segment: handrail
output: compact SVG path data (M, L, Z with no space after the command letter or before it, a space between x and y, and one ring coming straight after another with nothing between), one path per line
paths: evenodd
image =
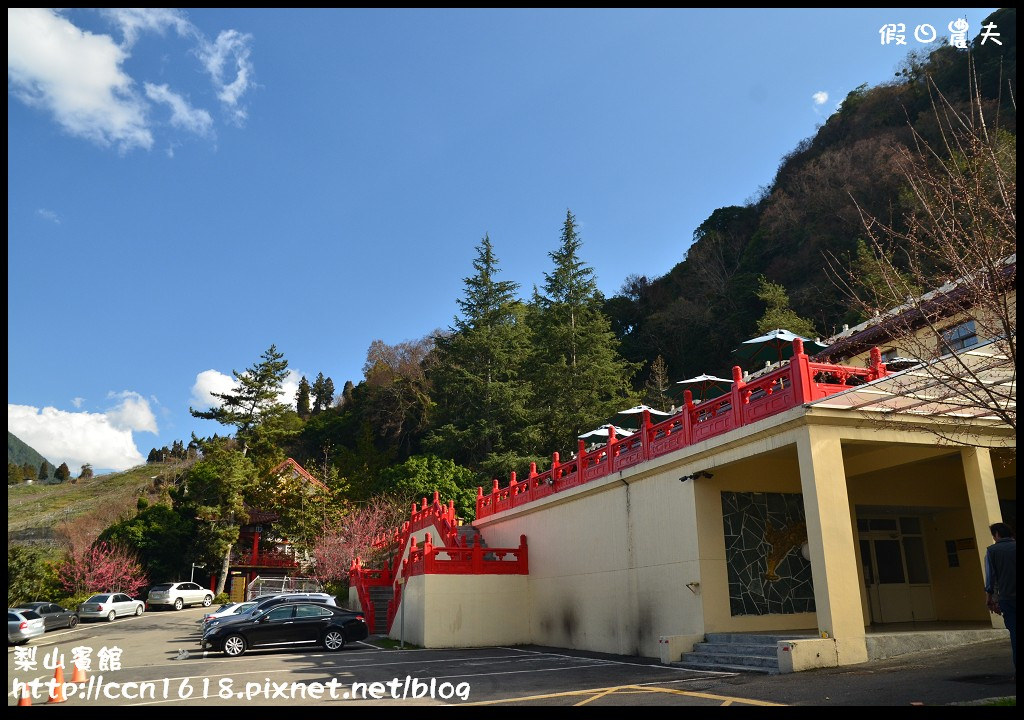
M690 390L684 391L684 405L677 414L657 424L651 424L649 412L643 411L640 431L624 438L617 438L611 428L607 444L587 453L581 440L576 455L569 463L560 463L559 454L553 452L551 469L539 474L533 462L528 480L519 483L513 471L509 484L502 488L496 478L490 493L486 495L478 487L476 519L480 519L586 483L745 426L790 409L877 379L889 375L878 348L871 349L869 367L863 368L810 362L800 338L793 340L793 354L789 362L772 372L749 382L744 382L742 371L738 366L733 368L733 382L728 395L695 404Z
M426 533L422 544L412 548L402 563L402 583L396 583L393 597L388 604L387 625L390 629L401 603L406 579L418 575L433 574L490 575L528 574L528 548L525 534L520 536L520 545L515 548L491 548L481 546L479 535L475 537L472 546L465 542L461 545L445 546L433 546L431 533ZM441 558L442 553L448 557Z

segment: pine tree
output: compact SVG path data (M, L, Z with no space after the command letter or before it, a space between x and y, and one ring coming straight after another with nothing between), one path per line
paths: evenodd
M38 476L38 480L45 481L49 479L53 473L54 469L52 465L45 460L39 465Z
M79 479L90 479L94 476L94 472L91 464L86 463L81 466L80 472Z
M755 295L767 305L765 312L758 321L757 328L759 332L766 333L776 329L785 329L798 335L811 338L816 337L816 331L812 322L797 315L790 307L790 301L784 286L768 281L763 275L759 279L759 287Z
M31 463L25 462L22 466L22 477L24 481L28 481L36 479L38 471Z
M645 403L656 409L665 411L673 404L669 395L670 383L666 364L662 356L658 355L652 363L649 375L645 387Z
M216 420L222 424L235 426L238 438L243 444L243 455L248 452L250 436L258 425L278 420L290 408L279 401L280 391L287 373L288 364L282 353L278 352L275 345L271 345L260 357L260 361L243 372L232 371L237 383L237 389L224 393L212 393L213 397L221 401L220 405L207 411L200 411L190 408L190 413L196 418Z
M537 334L533 364L534 405L541 413L540 423L544 434L545 450L566 450L575 447L576 436L601 424L610 416L635 400L629 381L639 364L625 362L618 353L618 342L610 329L610 322L601 309L603 298L597 287L594 271L579 258L581 243L573 214L567 210L559 248L548 254L554 262L554 271L546 274L542 294L535 289L533 304L535 309Z
M323 401L323 397L326 391L326 379L321 371L319 372L311 388L312 396L312 414L315 415L320 413L324 408Z
M330 377L326 377L323 384L322 403L322 409L327 410L332 406L335 393L335 389L333 381Z
M354 386L351 380L347 380L344 385L341 398L340 407L350 407L353 401Z
M296 412L304 420L309 418L311 414L310 399L310 386L305 376L301 376L296 397Z
M147 457L147 463L157 463L162 461L162 457L160 451L156 448L152 448L149 453Z
M71 476L70 470L66 462L63 462L56 470L54 475L57 482L62 483L66 482Z
M530 385L523 375L523 365L529 354L530 333L525 320L525 309L516 297L518 283L497 279L499 262L489 237L485 235L476 250L477 255L472 264L474 274L464 279L464 294L456 303L461 311L449 333L435 338L436 352L432 378L439 417L436 431L428 444L436 450L478 470L489 456L511 452L526 456L536 442L529 418Z

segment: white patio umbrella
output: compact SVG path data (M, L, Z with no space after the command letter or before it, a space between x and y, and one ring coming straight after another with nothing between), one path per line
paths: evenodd
M785 329L775 329L761 336L743 342L740 347L732 351L740 360L745 361L747 367L754 367L766 362L779 362L792 356L792 342L799 337L804 343L806 353L812 355L827 349L827 346L813 340L799 336Z
M716 398L729 392L732 380L718 377L706 374L702 374L685 380L677 381L676 385L692 386L690 387L684 387L683 390L690 389L693 395L700 401Z
M673 413L658 410L643 404L615 413L616 417L622 416L622 423L630 429L638 429L641 421L642 414L645 410L652 416L670 417Z
M598 428L578 436L579 439L598 438L603 438L607 439L609 435L609 428L614 427L615 437L626 437L632 435L634 431L609 424L605 424Z

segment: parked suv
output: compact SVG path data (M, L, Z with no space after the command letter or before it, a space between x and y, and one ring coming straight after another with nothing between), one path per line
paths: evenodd
M212 591L201 587L193 582L177 582L173 583L163 583L155 585L150 589L147 599L148 607L161 606L170 606L176 610L180 610L187 605L201 605L205 607L211 606L214 596Z

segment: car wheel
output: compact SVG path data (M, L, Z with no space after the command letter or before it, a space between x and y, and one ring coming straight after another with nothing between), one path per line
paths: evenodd
M246 649L246 641L241 635L235 634L225 639L223 647L224 654L231 657L237 657L242 655Z
M174 606L173 606L175 610L181 610L183 607L183 601L181 598L177 598L174 603Z
M78 624L80 619L76 616L72 616L69 621L69 628L75 628Z
M331 652L341 650L345 645L345 638L342 632L332 629L325 633L323 642L325 649Z
M136 616L140 616L143 614L144 610L144 606L140 604L136 608L135 614Z
M213 598L209 595L205 595L207 596L204 596L203 603L202 602L203 607L209 607L212 603Z
M116 612L112 609L107 616L107 620L110 622L114 621L116 617Z

